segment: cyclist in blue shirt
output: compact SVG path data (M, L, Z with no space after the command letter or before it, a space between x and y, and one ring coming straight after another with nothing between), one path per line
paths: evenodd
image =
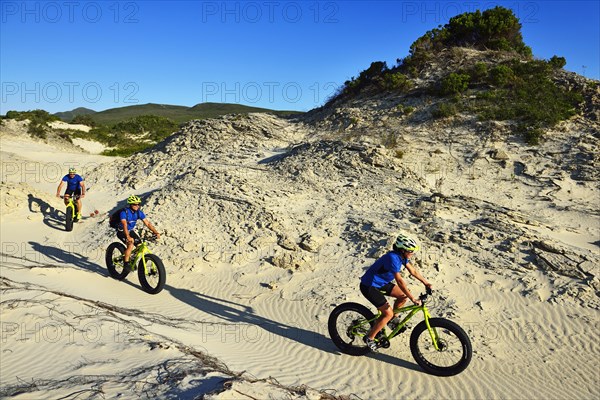
M85 195L85 191L86 191L84 179L78 174L75 168L69 168L68 174L63 177L57 189L56 197L60 197L60 193L66 182L66 189L64 195L65 207L68 203L70 197L76 196L76 200L78 212L76 218L77 220L81 219L82 202L81 200Z
M142 220L145 226L153 232L157 239L160 239L160 234L147 218L143 211L140 210L141 200L136 194L128 197L127 202L130 207L121 210L119 217L120 222L119 227L117 230L117 236L127 247L124 254L124 262L129 263L131 253L135 245L139 244L140 238L134 229L138 220Z
M393 250L380 257L365 273L361 278L360 291L377 309L381 311L381 315L375 322L368 334L364 336L364 341L371 350L376 350L378 346L374 339L379 332L389 323L392 330L399 322L393 313L393 309L402 307L408 298L416 305L420 305L421 301L412 295L400 273L404 266L411 275L423 283L429 290L432 286L410 262L414 252L419 249L417 243L412 239L400 233L393 246ZM384 295L397 298L392 309Z

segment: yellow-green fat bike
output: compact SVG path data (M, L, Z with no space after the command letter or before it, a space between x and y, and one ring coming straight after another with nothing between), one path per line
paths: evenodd
M418 364L428 373L439 376L451 376L459 373L466 369L472 359L472 347L469 337L461 327L452 321L442 318L431 318L426 305L426 301L431 292L420 295L421 305L413 305L395 309L394 314L408 312L401 322L389 334L384 327L375 339L379 347L387 349L390 345L390 340L407 329L406 323L421 310L425 319L415 326L410 336L410 347L412 355ZM368 308L361 304L348 302L339 305L331 312L328 322L328 328L331 339L342 353L357 356L366 355L370 350L362 340L381 313L374 315Z
M79 195L69 196L71 195L66 195L62 196L59 196L67 202L66 206L65 215L65 231L69 232L73 230L73 226L74 222L78 222L77 215L79 211L77 205L77 200L79 199Z
M147 237L145 231L138 236L141 238L134 242L135 247L130 256L130 263L125 263L123 258L126 248L124 244L120 242L114 242L109 245L106 251L105 258L106 263L110 276L118 280L124 280L130 272L137 270L139 280L143 290L150 294L157 294L164 288L166 281L166 271L162 261L159 257L151 253L149 248L147 242L154 239Z

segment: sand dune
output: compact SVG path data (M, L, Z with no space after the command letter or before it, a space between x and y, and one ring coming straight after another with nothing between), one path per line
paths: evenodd
M546 166L523 148L503 147L513 161L524 162L526 173L520 173L485 155L468 165L463 158L475 151L469 131L450 151L442 145L439 153L426 141L412 140L409 159L395 157L391 151L375 144L324 140L305 124L262 114L193 122L150 152L124 160L68 151L22 137L2 135L2 318L1 397L18 398L104 397L193 398L211 393L208 398L434 398L454 399L475 398L594 398L600 396L600 348L594 338L599 327L598 268L598 181L578 181L546 160ZM441 378L424 373L411 357L407 332L393 341L390 348L361 358L340 354L327 335L327 318L334 306L348 300L367 304L358 291L358 279L398 231L410 232L422 242L418 265L437 290L431 313L457 321L470 335L475 355L469 368L455 377ZM132 273L124 283L110 278L104 264L104 248L114 240L107 222L108 214L119 207L131 192L143 196L145 211L163 234L163 240L152 248L164 261L168 272L167 287L155 297L144 293ZM71 233L62 231L62 202L54 196L59 179L74 161L92 188L84 201L84 218ZM423 290L414 280L408 280L414 293ZM550 141L541 150L550 151L559 143ZM99 209L98 217L86 216Z

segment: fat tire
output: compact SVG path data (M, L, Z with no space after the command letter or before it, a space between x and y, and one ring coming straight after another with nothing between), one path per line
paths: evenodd
M74 220L73 222L74 217L74 213L71 206L67 206L65 213L65 231L69 232L73 230L73 226Z
M419 346L419 337L423 334L427 335L428 340L427 343L433 347L425 321L421 321L413 330L410 337L410 347L412 355L418 364L428 373L438 376L451 376L459 373L466 369L470 362L472 357L472 347L470 339L464 330L457 324L449 320L442 318L430 318L429 323L432 328L436 328L439 336L445 330L451 332L460 343L453 343L455 351L460 346L462 353L454 364L445 366L437 365L427 357ZM433 354L437 354L437 351L433 349ZM440 339L445 339L443 334Z
M126 249L122 243L118 242L112 242L108 247L105 254L105 260L107 268L111 277L118 280L124 280L129 273L130 272L129 267L124 265L121 271L117 271L116 267L113 260L115 256L115 251L119 252L122 257Z
M338 305L330 314L328 321L328 329L330 337L338 349L343 353L355 356L361 356L370 352L370 350L364 343L362 337L355 336L351 342L344 341L344 337L348 337L347 331L339 332L339 329L347 330L350 326L344 321L337 322L344 313L354 313L367 320L374 318L374 314L366 307L362 304L349 302Z
M141 285L144 291L150 294L156 294L160 292L164 288L166 281L166 271L162 261L159 257L153 254L147 254L143 257L145 257L146 263L150 262L156 267L156 271L151 272L158 274L158 282L156 286L153 286L148 282L143 263L143 260L140 260L138 266L138 277Z

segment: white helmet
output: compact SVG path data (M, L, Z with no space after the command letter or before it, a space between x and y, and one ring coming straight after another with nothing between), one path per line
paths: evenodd
M396 239L393 246L394 250L398 250L415 251L419 250L419 247L415 240L403 234L399 234Z

